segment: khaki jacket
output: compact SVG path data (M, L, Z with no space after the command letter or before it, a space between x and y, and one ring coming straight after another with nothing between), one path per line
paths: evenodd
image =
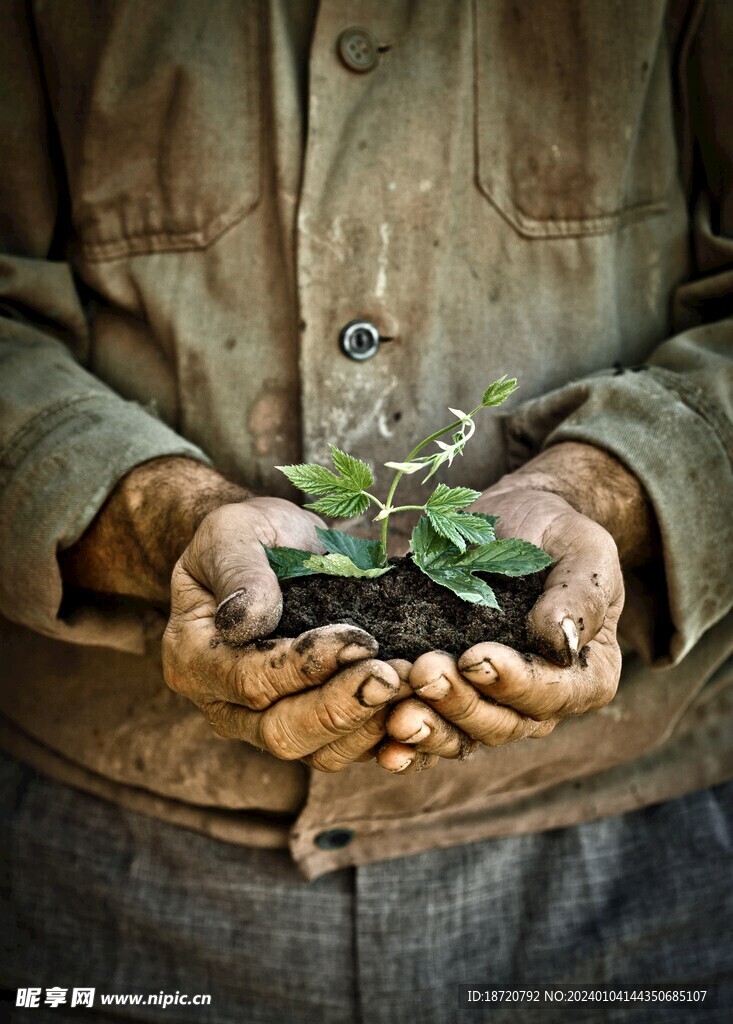
M0 42L0 277L2 372L0 376L0 530L4 746L39 769L125 805L239 843L289 847L305 874L465 841L562 826L667 799L733 775L733 393L731 301L733 286L733 7L722 0L543 1L333 0L237 0L79 1L7 0ZM160 613L102 598L64 602L56 554L80 537L119 477L143 460L175 452L204 460L260 492L294 497L275 465L326 459L329 440L372 463L380 486L385 460L404 457L444 408L474 403L487 383L505 372L521 380L505 415L488 417L447 480L481 488L549 443L577 439L612 451L641 478L657 514L664 548L664 588L642 575L628 578L627 653L618 697L603 711L565 722L549 738L489 750L405 780L368 763L328 777L213 735L195 707L165 688L159 666ZM338 350L340 328L358 316L373 321L384 339L375 358L356 363ZM376 39L370 70L352 71L339 53L340 32L356 24ZM335 851L316 837L333 828L352 830L353 841Z

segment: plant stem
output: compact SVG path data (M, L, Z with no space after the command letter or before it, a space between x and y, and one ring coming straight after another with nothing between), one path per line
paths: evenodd
M406 505L402 506L396 506L389 509L389 514L412 510L424 511L425 507L424 505Z
M403 475L403 471L396 471L389 490L386 501L382 507L388 514L382 521L381 538L382 564L387 565L387 544L389 516L394 512L406 509L419 509L424 506L405 506L398 508L392 507L392 502L397 487ZM430 443L440 438L445 434L458 428L465 421L458 419L443 428L436 431L420 442L410 453L404 461L410 462ZM483 406L479 405L467 415L472 419Z

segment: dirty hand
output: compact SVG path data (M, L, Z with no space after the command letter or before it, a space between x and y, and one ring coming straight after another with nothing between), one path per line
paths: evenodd
M386 705L407 693L408 663L389 664L376 658L377 642L365 631L342 624L313 629L296 638L261 640L277 627L282 609L282 594L262 546L290 546L304 550L321 551L313 528L322 522L314 515L280 498L254 498L214 509L204 519L176 565L171 579L171 615L163 640L163 665L167 685L196 703L219 736L246 741L284 760L299 759L324 771L339 771L355 760L366 760L385 733Z
M472 509L499 515L498 535L523 537L546 550L556 561L546 579L544 590L529 616L529 631L543 656L525 656L500 643L477 643L457 660L441 652L428 652L416 660L409 677L416 697L401 703L387 719L389 739L378 753L378 764L394 772L414 762L415 752L462 759L480 743L493 746L521 739L545 737L561 719L602 707L615 695L622 661L616 635L624 597L620 559L625 566L638 565L654 552L654 519L638 481L611 456L586 444L564 443L547 450L516 473L505 476L476 502Z
M282 594L260 543L319 550L314 528L321 521L314 515L280 499L258 498L211 468L187 457L165 456L135 467L119 481L95 519L79 540L58 558L68 597L77 589L136 597L173 607L163 643L164 672L169 686L196 702L220 735L247 740L283 758L303 758L322 770L337 771L353 761L374 756L368 752L384 737L387 703L407 690L408 663L389 664L376 660L377 642L366 633L347 626L326 627L289 640L259 641L278 624ZM221 642L222 636L231 641L236 648Z

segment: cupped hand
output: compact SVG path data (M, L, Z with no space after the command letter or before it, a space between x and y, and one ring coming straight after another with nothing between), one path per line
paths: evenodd
M279 584L268 563L262 544L320 551L314 527L322 525L317 516L287 501L273 498L256 498L215 508L204 519L174 569L171 584L171 614L163 639L163 668L168 687L194 701L219 736L246 741L284 760L301 759L323 771L338 771L354 761L368 759L385 732L386 706L408 693L408 663L388 663L377 658L378 644L367 632L348 625L334 625L308 631L297 638L263 639L277 627L283 607Z
M415 696L402 702L387 718L389 741L383 744L377 759L381 767L398 772L413 761L415 752L450 758L463 758L480 744L494 746L522 739L546 736L564 718L580 715L606 705L616 693L621 667L621 655L617 639L617 626L624 600L624 587L616 544L609 531L576 510L561 496L531 487L518 475L510 476L485 493L471 509L499 515L498 536L521 537L546 550L556 561L546 580L543 592L529 614L529 631L534 648L543 654L526 655L500 643L480 643L465 651L457 661L443 652L428 652L417 659L408 677Z

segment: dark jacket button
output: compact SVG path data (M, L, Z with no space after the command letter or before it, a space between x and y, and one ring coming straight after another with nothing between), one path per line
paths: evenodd
M353 841L355 834L353 830L345 828L334 828L319 833L315 838L315 844L321 849L329 851L339 850L347 846Z
M360 27L354 26L346 29L339 36L337 46L339 54L344 64L351 70L362 73L372 70L378 62L378 51L376 38L369 31Z
M375 325L370 322L362 320L354 320L344 326L340 334L340 345L343 352L350 358L357 361L363 361L373 357L378 352L380 344L380 335Z

